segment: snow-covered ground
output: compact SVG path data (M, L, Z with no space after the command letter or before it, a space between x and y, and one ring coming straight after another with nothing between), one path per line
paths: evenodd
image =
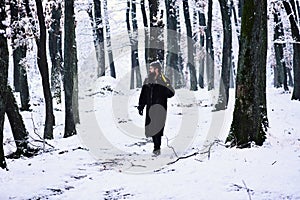
M23 158L15 160L7 160L9 171L0 170L0 200L9 199L206 199L300 199L300 128L299 124L300 112L300 101L290 101L291 93L282 93L282 89L273 89L271 84L272 74L268 74L267 102L270 126L266 141L262 147L254 146L250 149L225 148L223 144L230 127L234 105L234 88L230 92L230 103L227 111L212 112L216 94L205 89L194 92L184 89L176 90L176 95L168 101L168 116L162 144L162 154L156 158L152 156L153 145L150 139L145 138L143 127L145 118L138 115L136 107L140 89L129 90L130 49L124 20L126 1L109 1L112 30L112 38L117 76L116 80L109 77L95 78L95 57L89 19L83 10L76 12L77 24L77 36L79 63L79 100L81 124L77 126L78 135L68 138L63 138L64 125L64 105L55 105L56 125L54 129L55 140L48 140L43 153L31 158ZM22 112L26 127L29 131L31 144L43 147L43 142L33 141L43 134L44 106L38 69L33 67L29 69L32 112ZM16 150L8 122L6 119L4 134L4 147L6 155ZM142 77L145 77L144 64L141 58ZM178 157L189 157L178 161ZM76 4L83 7L87 4ZM141 51L140 58L144 57Z

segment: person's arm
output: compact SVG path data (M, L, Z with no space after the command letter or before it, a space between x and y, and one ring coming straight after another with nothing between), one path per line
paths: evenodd
M147 85L145 84L146 80L145 80L143 85L142 88L139 99L138 108L137 106L140 115L144 114L143 113L143 110L147 102Z

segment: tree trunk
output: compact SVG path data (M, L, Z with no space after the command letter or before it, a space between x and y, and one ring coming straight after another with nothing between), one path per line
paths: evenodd
M145 41L145 56L146 70L148 74L149 68L149 59L148 61L149 53L149 33L148 22L146 13L145 4L145 0L141 0L141 8L143 20L144 27Z
M115 65L114 66L113 54L111 44L111 34L110 29L109 18L107 8L107 0L104 0L103 2L104 6L105 26L106 24L106 39L107 43L108 55L110 70L110 75L114 78L116 78Z
M287 13L287 14L289 17L290 25L291 23L292 37L294 38L293 49L294 50L293 59L294 79L294 88L292 96L292 100L300 100L300 52L300 35L299 31L300 31L297 25L297 21L292 13L293 11L294 13L296 12L292 10L289 4L289 2L285 1L283 1L283 4Z
M51 72L51 88L53 96L56 100L59 105L61 102L61 82L62 60L62 45L61 38L62 36L60 28L61 28L60 23L62 12L61 7L61 3L57 1L57 5L53 5L52 11L52 20L49 31L49 51L52 65Z
M131 76L130 89L134 89L135 88L135 84L134 77L136 77L136 87L140 88L142 85L142 80L140 70L138 54L138 29L136 17L136 2L137 1L133 0L130 6L130 1L127 1L126 19L128 35L129 37L131 48L131 65L132 63L131 70ZM130 8L131 6L131 10L132 24L133 29L131 32L130 19Z
M187 38L188 57L187 68L189 69L190 75L190 90L195 91L197 90L197 80L195 67L194 63L193 48L194 50L192 35L192 30L190 18L189 9L188 0L183 0L183 4L185 23L186 24Z
M205 58L205 47L204 49L205 41L205 33L206 21L204 12L204 8L199 8L201 9L198 13L199 20L200 32L200 55L199 72L199 78L198 83L199 81L199 86L200 88L204 88L204 76Z
M244 4L244 1L246 0L239 0L238 9L239 7L238 12L240 18L241 18L243 14L243 10L245 2Z
M267 46L267 0L247 0L244 5L242 20L239 54L238 70L236 86L236 97L232 123L229 136L225 142L230 142L230 146L238 146L239 148L250 147L252 141L257 145L262 145L265 140L268 124L266 98L266 68Z
M1 31L0 36L0 56L1 60L0 65L0 146L0 166L3 170L4 169L6 168L6 164L4 155L3 142L3 136L4 124L6 105L6 93L5 93L7 86L8 69L9 63L9 55L7 43L7 39L3 33ZM5 2L4 0L0 0L0 30L6 30L7 27L2 23L6 18L6 13L4 7L5 9Z
M166 64L165 69L164 71L169 78L172 84L177 88L181 87L182 84L179 77L180 71L178 67L178 51L179 39L178 41L179 34L177 34L177 13L176 0L166 0L165 3L166 7L167 27L167 49Z
M158 35L157 28L157 20L158 4L158 0L149 0L149 7L150 25L150 41L149 58L149 63L150 63L157 60L158 59L157 55L157 47L156 49Z
M99 0L94 0L94 4L95 22L96 35L95 42L94 41L95 46L96 56L98 64L97 71L97 76L100 77L105 75L105 59L104 42L104 38L103 23L101 11L101 1Z
M37 12L40 30L40 36L38 40L37 38L37 55L38 67L41 74L42 79L42 83L46 108L46 116L44 134L44 138L47 139L53 139L53 129L54 121L53 108L52 97L50 89L49 79L49 75L47 59L46 50L46 30L42 4L41 0L36 0Z
M222 67L220 84L219 89L219 98L216 107L217 110L223 110L227 108L229 96L230 73L230 70L232 66L232 35L231 14L231 8L229 3L228 0L219 0L221 11L223 26L223 40Z
M176 24L177 28L173 31L175 31L174 35L176 34L175 39L176 37L176 42L179 44L176 44L176 49L174 53L178 54L177 55L177 62L174 61L175 65L174 68L173 66L175 72L174 77L176 81L174 86L176 87L174 88L181 88L185 86L186 85L186 81L183 73L184 67L184 63L183 54L180 41L181 41L182 36L181 32L180 13L180 6L178 2L177 4L175 0L173 8L176 10Z
M276 62L276 66L274 70L276 71L277 77L277 81L275 82L274 80L275 87L281 87L282 85L283 84L285 92L286 91L288 91L287 78L286 63L285 65L283 50L285 45L282 43L281 42L284 37L284 33L283 26L280 19L280 14L276 8L274 8L274 20L275 24L274 37L274 45Z
M238 18L237 14L233 0L230 0L230 4L232 13L233 13L234 21L236 29L237 36L238 38L238 42L240 38L240 34L239 25Z
M3 143L4 118L6 112L10 122L11 128L15 142L17 147L17 151L24 153L28 148L28 134L24 125L22 117L19 112L14 96L11 89L8 85L7 78L8 80L9 51L8 53L7 39L2 32L0 35L0 55L1 59L0 66L0 143L1 147L0 148L0 168L6 168L6 164L4 156ZM4 9L0 9L0 30L5 30L6 26L2 23L6 18L6 13ZM5 2L1 0L0 3L0 8L5 8Z
M208 0L208 19L206 31L206 57L207 75L208 89L209 91L213 89L214 89L214 51L213 47L212 30L212 5L213 1L212 0Z
M74 79L74 65L77 61L74 53L76 52L75 41L75 33L74 4L74 0L70 0L65 3L65 23L64 21L65 29L65 33L69 33L64 37L64 77L63 82L64 80L65 100L65 129L64 138L69 137L76 134L75 123L74 119L73 106Z
M20 108L22 111L27 110L25 111L30 111L29 106L30 108L29 99L30 101L29 95L29 91L27 78L26 65L26 54L27 48L25 40L25 31L23 27L19 27L21 26L19 22L20 18L20 17L23 13L22 12L19 8L20 5L16 2L10 2L11 16L11 22L13 29L12 34L13 32L12 39L13 54L14 76L14 84L15 90L16 92L20 92L21 102L21 108Z

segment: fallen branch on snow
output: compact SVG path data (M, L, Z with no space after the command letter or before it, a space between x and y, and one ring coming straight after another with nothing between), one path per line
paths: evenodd
M208 154L208 159L210 159L211 152L211 148L216 144L220 144L221 141L220 140L216 140L213 142L209 145L208 144L208 150L203 152L199 151L195 152L192 154L185 156L178 157L177 155L177 159L174 161L168 163L167 165L170 165L175 163L179 161L180 160L185 159L198 155ZM207 147L203 148L206 149Z

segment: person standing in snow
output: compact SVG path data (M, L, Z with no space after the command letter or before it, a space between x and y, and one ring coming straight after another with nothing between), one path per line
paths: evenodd
M161 65L159 61L155 61L150 64L148 77L145 80L140 94L139 101L138 110L140 115L143 115L143 111L145 106L146 106L145 132L146 137L152 137L154 145L153 153L156 155L160 155L161 138L163 135L166 118L167 112L167 99L174 96L175 92L170 83L169 79L164 76L161 72Z

